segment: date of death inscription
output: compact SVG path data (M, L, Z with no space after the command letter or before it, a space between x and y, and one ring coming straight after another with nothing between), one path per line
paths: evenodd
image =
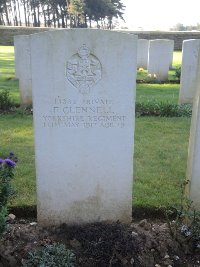
M112 100L104 99L94 99L80 100L80 101L69 99L65 99L60 97L56 97L52 103L52 105L49 110L48 114L44 114L42 117L42 121L43 127L48 128L61 128L65 127L66 128L125 128L126 117L122 114L118 114L120 113L114 109L118 109L116 104L115 106Z

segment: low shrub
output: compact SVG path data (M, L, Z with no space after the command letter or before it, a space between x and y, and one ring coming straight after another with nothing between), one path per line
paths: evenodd
M74 267L75 260L75 256L73 252L70 250L66 249L65 245L63 244L53 243L55 244L49 245L45 245L47 246L36 248L33 252L29 252L28 257L25 261L24 259L23 266L26 267Z
M186 187L191 182L187 181L182 184L182 188L181 200L180 205L167 210L165 214L166 214L167 223L168 225L171 236L177 241L179 242L182 248L186 253L190 252L191 254L194 250L198 249L199 252L200 246L200 212L195 209L192 201L186 197L184 192ZM176 216L175 220L171 221L169 217L174 210L173 209L177 210L176 211Z
M175 67L175 72L174 77L179 80L180 80L181 76L181 67L177 67L176 69Z
M136 101L136 115L139 116L151 116L170 117L191 117L192 113L192 108L191 104L182 104L180 105L171 103L163 102L158 103L156 102L150 101L146 103L137 103Z
M0 92L0 111L6 112L4 111L10 111L15 105L13 100L11 99L10 94L8 90L4 90Z

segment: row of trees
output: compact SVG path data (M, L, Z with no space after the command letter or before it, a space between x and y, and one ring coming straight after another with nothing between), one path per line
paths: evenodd
M197 25L192 25L186 26L188 25L183 25L182 23L178 23L171 28L170 29L170 30L175 31L200 31L200 25L198 22Z
M113 23L114 19L123 19L123 12L125 8L120 0L0 0L0 25L17 26L22 26L24 25L28 27L31 26L38 27L42 26L49 27L60 27L64 28L71 27L69 28L91 27L95 23L97 27L102 28L113 28Z

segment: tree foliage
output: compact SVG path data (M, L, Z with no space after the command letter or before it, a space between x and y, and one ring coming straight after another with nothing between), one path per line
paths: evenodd
M91 27L95 24L99 28L104 28L111 29L114 27L113 22L114 19L123 19L123 12L125 8L120 0L0 0L0 25L16 26L20 26L24 25L29 27L30 26L41 27L39 26L64 28L68 27L72 28Z

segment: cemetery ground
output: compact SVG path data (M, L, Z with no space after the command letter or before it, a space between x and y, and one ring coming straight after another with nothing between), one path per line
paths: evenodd
M27 258L28 252L37 247L50 245L55 242L64 243L66 247L72 250L76 257L76 263L68 266L100 266L104 267L115 266L142 266L146 267L157 266L200 266L200 259L198 247L199 240L189 239L185 237L183 232L178 231L180 220L175 221L176 212L173 213L168 221L165 216L165 211L171 209L175 211L174 207L180 207L182 194L182 185L185 178L187 158L187 151L191 117L185 116L176 117L164 116L141 116L137 114L135 129L134 167L133 202L133 222L129 225L124 225L118 222L110 224L91 224L79 227L62 225L61 227L54 227L50 229L42 229L36 223L36 208L35 175L32 117L31 109L21 109L17 108L10 112L1 112L0 117L0 134L1 138L0 157L12 151L17 155L18 161L13 182L16 193L10 204L10 212L16 215L16 219L8 218L8 229L0 240L0 266L21 266L22 259ZM137 85L137 95L136 102L148 105L163 105L159 103L178 104L179 83L171 83L162 84L154 80L149 83L141 83ZM14 77L14 60L13 47L0 47L0 93L5 89L9 90L11 99L15 101L15 106L19 106L20 99L19 95L18 82ZM139 79L149 79L141 69L138 73ZM180 53L175 53L178 60L173 64L179 66ZM174 72L170 71L170 81L174 76Z

